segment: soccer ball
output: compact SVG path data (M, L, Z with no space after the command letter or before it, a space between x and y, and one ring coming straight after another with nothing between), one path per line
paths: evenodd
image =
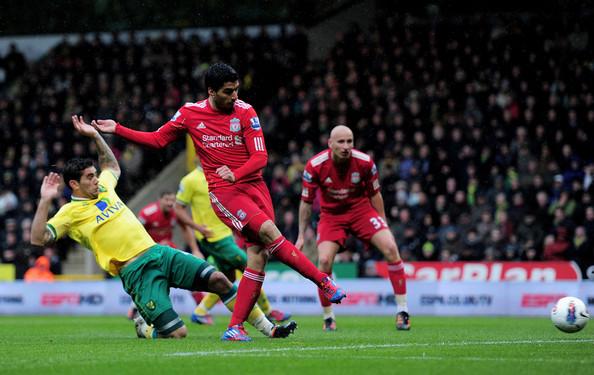
M587 312L585 304L578 298L569 296L560 299L553 308L551 312L551 319L556 328L564 332L571 333L577 332L583 329L586 325L590 317L589 313Z

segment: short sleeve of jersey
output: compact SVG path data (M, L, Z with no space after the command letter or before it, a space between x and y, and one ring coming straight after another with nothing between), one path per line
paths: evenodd
M243 129L243 134L246 145L251 154L258 152L262 152L266 153L265 143L262 128L258 117L256 112L253 107L249 106L243 115L241 125Z
M192 197L193 193L191 184L189 183L190 179L188 177L184 177L180 182L176 196L176 200L181 203L187 206L191 204Z
M304 170L302 178L302 187L301 200L307 203L313 203L318 185L317 184L317 176L310 162L308 162Z
M188 115L186 107L187 105L191 105L194 103L187 103L182 107L178 109L178 110L172 117L168 122L167 124L172 125L179 128L183 128L186 120Z
M370 168L369 172L369 176L368 180L369 182L367 186L367 194L370 198L371 197L380 191L380 186L379 175L377 167L373 160L370 160L369 163Z
M62 206L55 216L48 221L46 226L51 233L53 240L57 240L67 234L70 228L71 219L70 214L69 205L67 204Z
M99 177L99 190L100 192L104 192L108 190L114 190L117 185L118 179L114 173L114 172L108 169L107 169L103 171L102 171Z

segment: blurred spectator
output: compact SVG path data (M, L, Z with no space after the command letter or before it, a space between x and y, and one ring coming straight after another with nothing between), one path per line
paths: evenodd
M556 260L568 260L571 254L571 247L572 245L568 236L568 229L562 226L556 227L556 233L553 235L548 235L545 239L544 251L543 260L547 260L551 261Z
M26 271L24 275L24 280L28 282L50 282L54 281L54 274L50 270L50 260L45 256L43 255L38 257L35 261L33 266Z
M584 278L587 278L588 268L594 265L594 246L593 239L588 236L586 231L583 226L578 226L575 231L572 243L573 247L573 254L571 254L571 259L577 262L578 265L582 271Z
M484 257L485 246L478 234L477 230L471 228L466 234L463 243L462 249L460 253L459 260L468 261L475 261L482 260Z

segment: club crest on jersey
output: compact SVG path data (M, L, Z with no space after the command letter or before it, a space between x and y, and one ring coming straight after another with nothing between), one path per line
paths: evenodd
M146 306L148 309L152 311L153 310L156 308L156 304L155 301L151 300L149 300L146 304Z
M239 132L241 128L240 120L237 118L232 118L230 121L230 131L233 132Z
M261 128L259 120L260 119L256 116L250 119L251 128L255 130L260 130Z
M303 178L306 182L310 183L312 182L312 178L311 174L307 171L305 170L303 173Z
M360 174L357 172L353 172L351 175L351 182L354 184L356 184L360 182Z
M236 214L237 214L237 216L240 220L244 220L246 218L247 214L241 209L239 210L238 210Z

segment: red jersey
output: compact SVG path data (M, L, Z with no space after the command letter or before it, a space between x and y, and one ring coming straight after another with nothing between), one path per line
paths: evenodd
M207 99L194 103L187 103L166 123L156 131L148 133L132 130L118 124L116 128L116 134L133 141L146 145L159 148L163 147L185 134L189 134L193 142L197 153L200 158L210 189L234 184L220 178L216 172L217 168L226 165L233 171L237 182L245 182L263 180L261 171L267 163L267 154L263 134L259 120L255 111L251 105L240 100L235 101L233 111L229 114L214 110Z
M377 168L369 155L354 149L346 167L338 169L331 156L332 151L328 149L316 155L308 161L303 174L303 186L301 198L304 202L313 203L317 189L321 189L320 204L322 213L339 214L344 213L354 208L364 205L370 205L370 198L380 190Z
M161 209L158 201L150 204L142 208L139 214L139 219L153 240L158 243L172 243L173 233L173 229L177 222L175 211L171 209L166 215Z

